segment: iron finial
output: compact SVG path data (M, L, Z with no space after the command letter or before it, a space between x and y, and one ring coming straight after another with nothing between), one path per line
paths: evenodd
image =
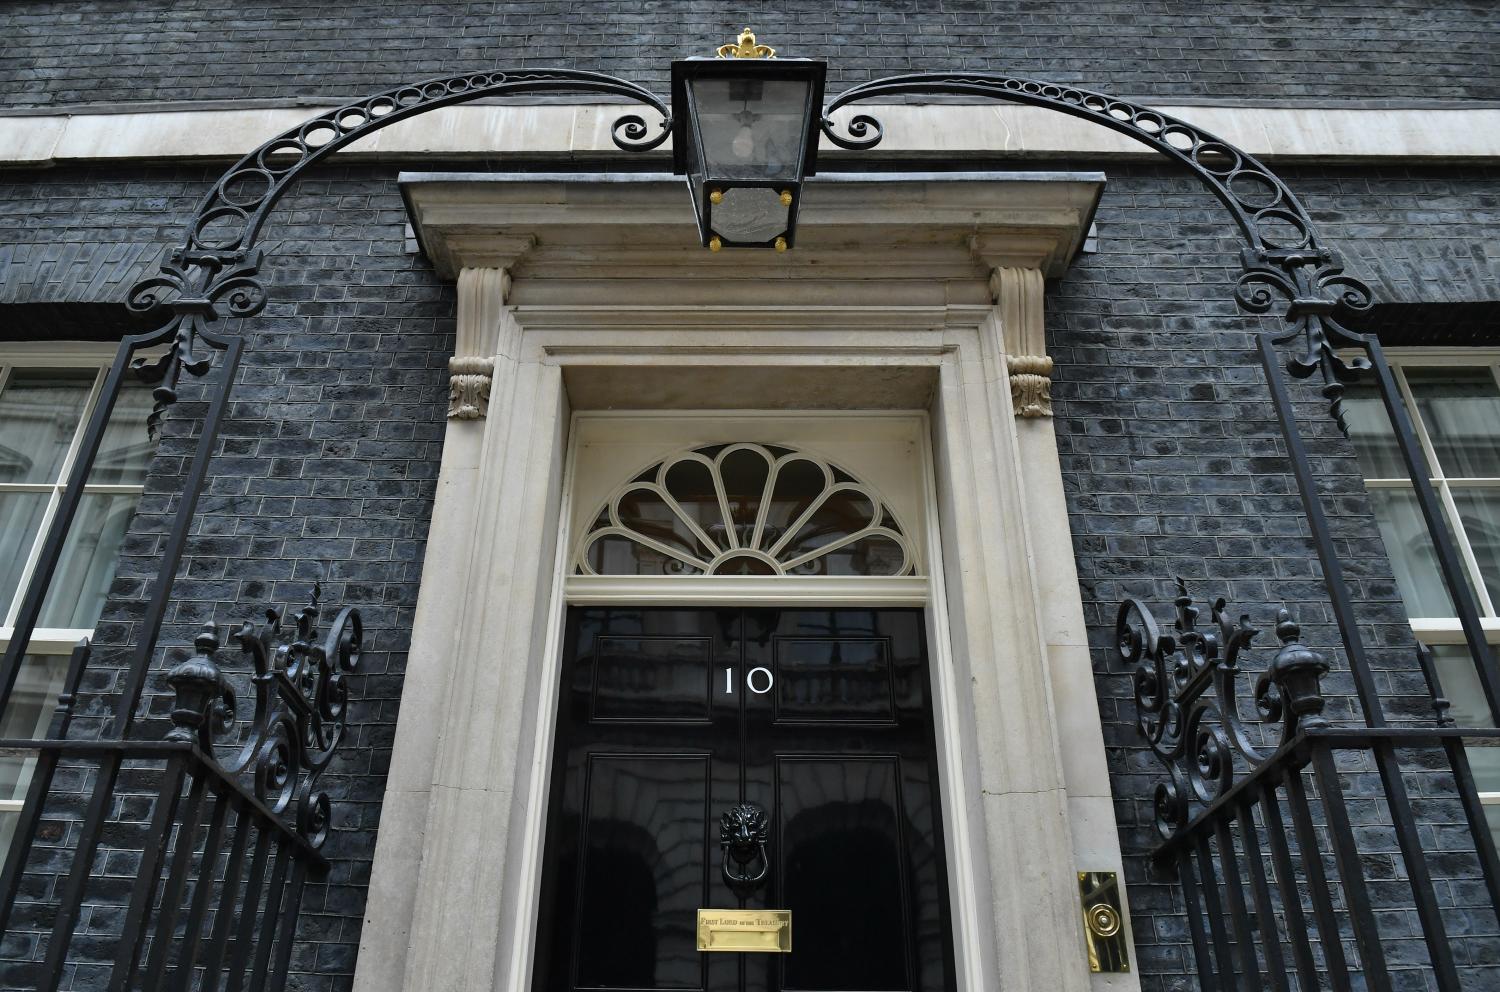
M1280 692L1286 720L1286 735L1290 736L1300 728L1322 728L1329 724L1323 713L1325 702L1320 685L1321 677L1329 672L1330 665L1323 655L1302 643L1300 626L1291 616L1289 611L1284 608L1278 612L1276 634L1282 645L1262 677L1273 683Z

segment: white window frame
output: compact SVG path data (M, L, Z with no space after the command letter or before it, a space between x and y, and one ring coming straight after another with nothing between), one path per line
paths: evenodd
M1412 349L1392 348L1384 351L1413 425L1415 435L1432 474L1429 479L1440 500L1456 546L1472 584L1481 613L1481 623L1490 643L1500 643L1500 612L1481 574L1469 540L1462 527L1452 490L1454 484L1464 488L1500 488L1500 477L1448 477L1441 465L1405 375L1405 368L1446 368L1459 366L1488 369L1500 390L1500 349ZM1456 617L1412 617L1410 621L1415 632L1428 643L1464 643L1464 635ZM1411 489L1412 480L1402 478L1364 478L1368 489Z
M47 493L48 501L11 602L3 606L3 621L0 625L0 652L9 647L19 606L32 576L63 492L76 460L82 437L99 399L104 381L118 350L118 344L110 342L25 342L0 345L0 393L4 390L14 368L79 369L93 368L97 370L85 406L86 416L82 418L54 480L46 483L0 483L0 493ZM34 630L27 647L27 655L69 656L82 639L92 637L95 628L38 628ZM89 493L141 496L145 487L139 484L88 484L84 491ZM0 814L20 811L24 806L24 799L0 799Z
M1500 487L1500 478L1448 477L1438 458L1404 372L1405 368L1488 368L1500 389L1500 348L1412 348L1392 347L1383 350L1412 423L1414 432L1431 473L1429 479L1442 504L1446 521L1471 583L1481 615L1480 622L1487 643L1500 646L1500 613L1481 573L1452 495L1452 483L1460 483L1464 488ZM1454 645L1468 643L1458 617L1447 617L1409 617L1408 622L1415 636L1428 645ZM1414 481L1406 478L1364 478L1366 489L1411 489ZM1482 792L1477 795L1484 806L1500 806L1500 791Z
M0 394L4 389L14 368L97 369L96 376L86 401L87 416L82 418L54 481L42 483L0 483L0 493L46 493L48 500L38 532L30 549L13 600L3 607L3 619L0 623L0 651L9 645L21 599L34 571L66 484L75 464L82 437L98 401L104 381L119 347L110 342L47 342L0 345ZM81 638L93 636L93 628L53 628L37 627L27 648L31 654L69 654ZM84 487L87 494L142 495L145 487L140 484L91 484Z

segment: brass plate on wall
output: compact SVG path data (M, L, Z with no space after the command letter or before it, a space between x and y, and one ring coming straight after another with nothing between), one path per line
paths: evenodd
M697 948L699 952L791 953L791 910L779 910L699 909L697 916Z
M1129 971L1129 954L1124 929L1118 880L1115 872L1078 872L1087 953L1090 971L1094 973L1123 973Z

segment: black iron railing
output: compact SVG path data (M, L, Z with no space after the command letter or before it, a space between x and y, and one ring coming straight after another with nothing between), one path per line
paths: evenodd
M1256 633L1244 617L1232 620L1222 599L1213 605L1213 628L1197 630L1197 611L1180 580L1176 621L1164 635L1143 603L1128 599L1121 607L1116 628L1123 662L1132 667L1139 730L1168 771L1153 800L1162 841L1153 854L1157 865L1174 873L1183 894L1197 971L1204 990L1353 990L1392 992L1404 970L1426 972L1441 992L1477 987L1471 965L1485 957L1464 952L1476 916L1500 923L1500 863L1469 764L1465 741L1500 740L1500 729L1453 727L1430 659L1421 651L1436 714L1432 726L1333 727L1324 717L1319 680L1330 668L1323 656L1300 643L1298 627L1283 610L1276 630L1282 646L1255 682L1250 700L1241 700L1241 660ZM1253 705L1256 716L1246 721L1241 706Z
M295 635L285 637L275 610L263 624L242 626L236 636L253 665L254 716L239 736L235 692L214 657L220 645L211 625L195 641L197 652L165 674L177 698L166 740L69 740L68 733L77 688L90 652L86 643L73 652L64 690L44 740L0 740L0 751L36 757L33 776L0 880L0 931L6 938L0 988L57 989L68 971L99 972L106 989L259 990L284 988L304 883L328 866L319 850L328 835L329 799L317 786L343 735L347 694L343 678L358 665L362 629L358 612L344 608L324 638L317 638L317 587L311 604L296 615ZM221 733L233 757L219 757Z

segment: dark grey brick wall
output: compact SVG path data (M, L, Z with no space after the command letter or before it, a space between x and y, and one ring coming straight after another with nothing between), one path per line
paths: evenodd
M1145 97L1276 99L1500 99L1499 7L1488 0L1361 0L1345 3L1145 0L899 0L719 4L696 0L570 4L552 0L411 3L394 0L339 5L269 0L95 0L88 2L18 2L0 6L0 103L12 107L49 107L80 103L358 96L416 78L472 68L568 64L625 75L662 90L669 59L709 53L748 23L783 54L830 58L833 88L888 73L957 68L998 70Z
M1129 672L1119 664L1113 637L1114 611L1128 595L1150 602L1164 625L1172 620L1173 577L1185 577L1209 624L1208 604L1221 595L1263 631L1248 669L1259 671L1275 649L1275 612L1285 604L1304 625L1304 639L1328 653L1337 669L1324 682L1334 720L1359 720L1359 712L1254 345L1259 324L1237 314L1230 295L1238 264L1236 240L1207 196L1165 168L1114 169L1098 219L1100 254L1077 264L1048 295L1048 335L1057 368L1054 381L1055 418L1081 587L1089 627L1144 988L1177 991L1197 988L1176 880L1153 871L1145 854L1157 843L1151 799L1163 772L1134 729L1135 708ZM1492 196L1497 171L1283 169L1333 244L1359 245L1360 254L1409 261L1415 297L1440 298L1455 279L1478 299L1500 299L1500 284L1453 260L1480 251L1500 233ZM1382 691L1393 719L1431 719L1404 615L1349 446L1335 431L1314 388L1299 385L1300 412ZM1437 798L1451 792L1451 778L1425 755L1403 755L1440 882L1440 892L1467 988L1493 988L1500 954L1500 930L1474 883L1476 869L1454 805ZM1389 813L1373 800L1380 785L1356 760L1342 765L1378 906L1409 904L1410 894L1388 829ZM1388 913L1381 920L1400 988L1428 988L1409 962L1426 960L1410 913Z
M315 579L323 579L326 624L338 606L358 605L365 624L365 653L352 693L348 733L340 755L322 782L335 801L330 874L306 891L293 989L347 988L352 970L440 454L452 336L453 294L420 258L403 253L404 213L391 168L330 169L309 178L283 206L268 241L273 301L252 328L210 482L204 494L161 638L170 665L206 620L225 626L260 619L265 607L299 609ZM217 169L157 169L105 174L79 170L0 175L0 243L132 241L176 243L181 224ZM87 735L106 721L121 661L138 636L147 591L194 439L186 434L204 410L199 391L188 387L168 423L96 638L98 652L76 709L75 735ZM113 954L109 933L119 934L120 916L101 904L87 912L78 946ZM143 734L160 736L169 704L157 671ZM124 873L95 889L95 898L124 898L131 865L113 859L107 873ZM229 670L248 671L248 661L227 645L219 656ZM251 692L240 677L241 717L248 717ZM65 821L76 804L61 803L54 815ZM98 978L98 969L82 968L80 984Z
M314 577L324 577L327 603L361 606L370 645L355 691L351 736L331 778L336 805L332 876L308 890L292 988L330 990L349 987L439 453L453 298L419 258L402 254L402 212L390 167L360 166L317 171L285 204L268 228L274 303L254 324L234 404L163 641L185 646L202 622L251 619L266 605L299 605ZM1109 662L1113 611L1122 595L1140 595L1166 612L1172 576L1184 575L1205 598L1223 594L1266 626L1282 602L1295 604L1311 641L1327 648L1335 641L1251 345L1257 324L1237 314L1230 297L1238 250L1220 207L1189 180L1162 167L1114 168L1098 222L1100 248L1051 289L1048 324L1056 374L1057 430L1121 823L1143 976L1151 992L1193 988L1178 896L1149 869L1150 797L1159 773L1132 731L1128 679ZM1408 261L1417 281L1467 279L1469 299L1500 298L1479 267L1450 264L1500 235L1494 200L1497 170L1286 170L1330 238ZM0 175L0 244L170 242L215 170L140 168ZM1397 712L1420 712L1394 590L1347 447L1333 435L1312 396L1305 417L1345 543L1355 563L1355 591L1373 642L1395 645L1377 655ZM103 657L80 708L83 725L102 715L111 656L129 642L186 439L170 428L99 634ZM1467 912L1474 894L1458 858L1451 867L1453 913L1473 925L1462 953L1480 988L1497 954L1494 919ZM1335 717L1352 714L1347 674L1328 679ZM1355 813L1377 834L1382 810L1366 802ZM113 917L102 905L94 916L105 934ZM1435 803L1433 822L1453 818Z

